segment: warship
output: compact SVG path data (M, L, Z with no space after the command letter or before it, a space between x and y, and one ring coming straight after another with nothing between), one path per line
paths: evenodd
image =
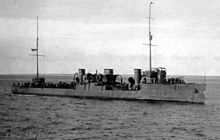
M203 83L188 83L184 81L183 77L172 77L168 78L166 70L164 67L152 68L151 59L152 36L151 31L151 8L152 2L150 2L149 7L149 61L149 70L134 69L134 75L126 78L118 74L114 74L114 69L104 69L103 73L97 73L97 69L95 73L86 73L85 69L81 68L74 74L71 82L59 82L55 83L51 82L47 82L44 77L39 77L38 57L42 55L38 55L38 43L39 39L38 34L38 17L37 20L37 33L36 48L31 50L36 52L37 64L37 73L35 78L28 82L17 82L13 84L12 93L16 94L35 95L44 96L73 97L82 98L103 99L124 100L156 101L161 101L184 102L204 104L205 102L205 95L206 85Z

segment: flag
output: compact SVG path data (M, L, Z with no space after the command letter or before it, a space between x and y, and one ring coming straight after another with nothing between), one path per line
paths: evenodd
M152 34L151 36L150 34L150 40L154 39L153 38Z
M37 51L37 49L31 49L31 51Z

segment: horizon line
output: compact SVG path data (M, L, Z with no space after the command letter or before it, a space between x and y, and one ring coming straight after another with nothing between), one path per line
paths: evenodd
M218 77L220 77L220 75L184 75L174 74L170 74L166 76L196 76L205 77L209 76L210 77L215 77L213 76ZM63 74L59 73L45 73L43 74L39 74L39 76L50 75L74 75L74 73L61 73ZM0 72L0 76L15 75L33 75L33 76L37 74L32 74L28 73L24 74L17 74L19 73L15 74L1 74ZM120 75L135 75L133 74L117 74Z

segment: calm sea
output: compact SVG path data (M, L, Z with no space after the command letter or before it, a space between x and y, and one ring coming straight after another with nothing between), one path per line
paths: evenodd
M40 139L55 139L59 140L62 139L66 140L79 139L137 139L139 140L152 139L220 139L220 77L206 77L207 88L206 101L204 105L180 103L156 102L143 102L131 101L109 100L82 99L70 98L47 97L16 95L11 95L11 87L12 81L21 80L30 80L33 75L0 75L0 139ZM72 75L46 75L46 78L50 81L72 81ZM184 78L190 82L203 82L205 77L194 76L188 76Z

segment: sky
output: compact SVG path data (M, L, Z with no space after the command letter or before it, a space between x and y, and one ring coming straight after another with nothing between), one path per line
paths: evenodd
M149 46L143 45L148 43L148 20L149 0L48 0L0 0L0 67L0 74L32 74L36 73L36 58L32 56L31 48L36 48L36 20L38 15L39 21L39 53L47 56L39 58L40 68L40 74L74 74L80 68L85 68L87 72L95 73L95 69L102 73L104 68L114 68L114 73L123 74L132 74L135 67L144 70L149 70ZM152 0L152 32L153 38L152 43L159 47L152 47L152 67L166 67L168 75L213 75L220 76L220 51L219 47L220 41L220 0L215 0Z

